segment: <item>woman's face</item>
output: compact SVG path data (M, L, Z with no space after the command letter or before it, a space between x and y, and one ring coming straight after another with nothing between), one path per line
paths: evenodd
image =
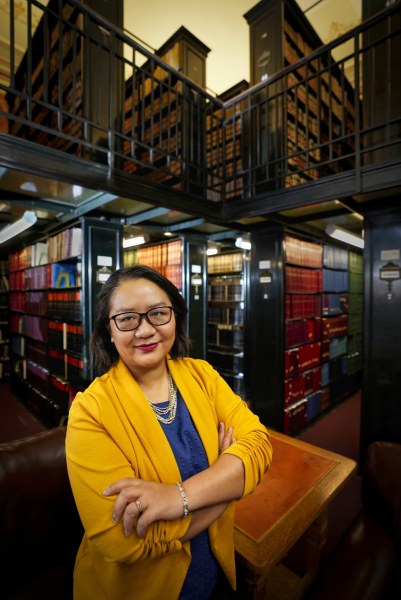
M120 331L113 320L110 321L110 333L117 351L124 362L134 375L138 375L143 371L158 367L164 361L166 356L170 351L175 339L176 323L175 316L173 311L171 319L167 324L156 326L151 325L146 319L142 318L139 327L132 331ZM143 313L153 308L171 306L171 301L165 291L154 283L144 278L121 281L110 298L109 317L120 313L132 311L139 313Z

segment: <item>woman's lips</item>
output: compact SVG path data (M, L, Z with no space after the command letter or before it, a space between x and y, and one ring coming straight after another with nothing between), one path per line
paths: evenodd
M148 344L144 344L136 346L136 348L144 352L151 352L158 346L158 342L154 343Z

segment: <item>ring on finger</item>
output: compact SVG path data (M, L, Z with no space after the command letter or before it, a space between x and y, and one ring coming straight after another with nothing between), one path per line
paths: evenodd
M136 505L138 510L138 514L141 514L143 511L142 505L139 499L138 498L135 502Z

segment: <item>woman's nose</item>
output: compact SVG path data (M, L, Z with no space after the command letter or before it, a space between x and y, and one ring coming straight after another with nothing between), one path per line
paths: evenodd
M150 335L154 333L155 329L155 328L143 315L138 326L135 330L135 334L136 336L139 332L139 335Z

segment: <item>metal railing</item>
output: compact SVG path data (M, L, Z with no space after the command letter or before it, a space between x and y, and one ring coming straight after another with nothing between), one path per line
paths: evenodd
M134 186L139 177L157 186L165 186L210 202L223 204L255 197L349 171L359 174L365 166L399 159L401 146L401 98L398 66L401 46L400 1L338 39L293 63L289 39L285 57L289 65L277 74L224 103L209 94L116 27L76 0L51 0L47 7L35 0L26 0L25 53L20 59L16 50L17 26L14 1L10 0L8 18L9 52L6 58L11 72L3 76L0 87L8 103L1 113L8 125L8 134L101 165L109 171L109 181L117 171L129 175Z

